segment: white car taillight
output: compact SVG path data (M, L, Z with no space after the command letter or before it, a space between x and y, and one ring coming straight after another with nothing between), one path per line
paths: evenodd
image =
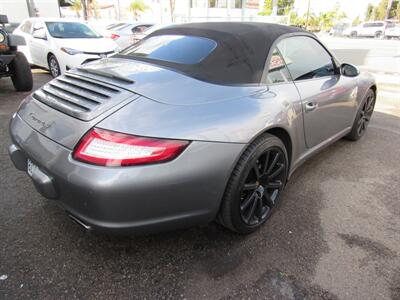
M87 133L78 144L73 154L73 158L80 161L93 164L105 166L125 166L156 163L169 161L175 158L189 145L189 141L159 139L135 136L106 130L102 129L94 128Z

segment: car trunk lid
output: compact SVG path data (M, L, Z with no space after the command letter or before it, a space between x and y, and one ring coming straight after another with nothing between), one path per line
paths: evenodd
M108 77L104 77L103 81L98 80L77 74L73 73L67 73L49 82L36 91L22 103L18 112L21 118L33 128L54 141L68 148L72 149L83 135L96 124L117 110L139 97L140 96L129 90L117 86L115 81L122 80L116 78L106 81Z

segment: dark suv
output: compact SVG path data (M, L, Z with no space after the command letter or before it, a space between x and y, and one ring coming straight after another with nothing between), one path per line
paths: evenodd
M7 33L5 29L5 24L9 23L6 15L0 15L0 77L8 77L10 76L14 86L17 91L30 91L33 86L33 81L30 66L26 58L23 53L17 51L17 46L26 44L24 38L20 36Z

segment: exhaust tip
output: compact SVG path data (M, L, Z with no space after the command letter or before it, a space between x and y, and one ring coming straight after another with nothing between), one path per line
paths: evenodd
M76 223L82 227L87 231L93 230L91 229L93 228L89 225L85 223L84 222L73 215L67 212L68 216L72 221Z

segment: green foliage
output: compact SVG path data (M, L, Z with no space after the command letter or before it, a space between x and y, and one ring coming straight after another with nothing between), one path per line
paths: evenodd
M358 16L353 20L352 25L352 26L356 26L360 24L361 22L361 20L359 16Z
M381 1L378 5L374 10L374 20L383 20L386 18L386 14L388 5L388 0L381 0Z
M147 5L142 1L144 0L135 0L130 3L129 8L128 8L131 13L132 11L135 20L137 20L139 16L139 13L142 12L146 11L148 9Z
M319 14L318 17L316 14L311 12L308 19L308 28L313 31L324 30L328 30L332 28L334 24L335 24L342 19L346 18L346 14L340 10L338 3L332 10L324 13ZM290 21L291 25L299 26L301 27L305 27L307 23L307 13L300 17L293 11L290 15Z
M277 15L287 15L289 12L293 7L294 3L295 0L277 0ZM262 11L258 14L268 16L272 14L273 8L273 4L274 0L265 0L264 5L263 11Z
M366 17L366 21L380 20L384 20L386 19L387 9L388 11L389 0L381 0L381 2L376 6L369 4L367 8ZM393 0L392 3L391 7L389 9L389 16L388 14L389 19L394 18L400 20L400 0Z
M373 19L374 9L374 4L373 6L370 2L367 7L366 18L365 17L366 21L369 21Z
M70 2L71 4L70 8L76 13L78 18L80 17L80 13L82 10L82 4L80 0L74 0Z

